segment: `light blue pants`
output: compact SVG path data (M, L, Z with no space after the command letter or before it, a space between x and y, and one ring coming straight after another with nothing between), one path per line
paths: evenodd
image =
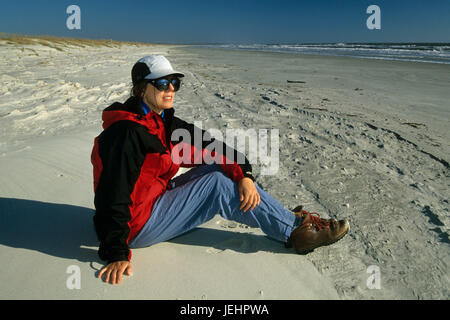
M256 186L261 199L260 203L255 209L244 212L239 209L240 204L238 190L238 184L223 174L219 165L201 165L171 180L172 189L167 191L155 201L151 216L137 236L131 240L129 244L130 248L146 247L172 239L191 230L213 218L216 214L220 214L223 218L261 229L267 236L275 240L286 242L293 229L301 223L301 219L297 218L293 213L285 208L257 185Z

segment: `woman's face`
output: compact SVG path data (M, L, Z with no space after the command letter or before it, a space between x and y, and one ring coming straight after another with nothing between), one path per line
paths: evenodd
M161 114L162 110L168 109L172 108L175 94L174 88L172 84L170 84L168 89L163 91L159 90L149 83L144 91L143 96L143 101L154 111L159 114Z

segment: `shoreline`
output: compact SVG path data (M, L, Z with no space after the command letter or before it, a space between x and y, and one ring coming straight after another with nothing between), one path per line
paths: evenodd
M228 47L218 47L219 45L200 45L182 45L188 47L190 46L199 48L223 50L252 52L257 53L257 52L276 53L282 53L298 55L330 57L344 57L360 59L388 61L411 62L438 64L450 64L450 61L446 60L442 61L434 60L424 60L428 57L418 57L415 61L413 56L409 59L403 58L398 58L394 56L388 57L367 56L355 54L356 55L348 54L342 54L325 52L317 53L300 51L265 48L258 48L260 49L249 47L244 48ZM332 46L337 44L328 43L323 44L293 44L293 46L304 46L309 47L329 45L333 48L338 49ZM373 43L373 45L420 45L420 43ZM450 43L424 43L424 45L433 45L450 46ZM348 45L372 45L368 43L355 43L353 44L345 44ZM267 46L267 44L258 44L261 46ZM233 46L233 44L229 44L227 45Z

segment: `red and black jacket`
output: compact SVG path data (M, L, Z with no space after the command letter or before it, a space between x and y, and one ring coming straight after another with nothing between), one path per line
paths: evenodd
M109 262L131 260L131 251L128 246L129 241L136 236L150 217L154 203L169 187L168 183L180 167L191 167L200 162L204 163L207 158L221 159L219 163L224 173L238 183L243 177L249 177L254 180L251 173L252 169L246 157L223 144L223 155L219 155L215 150L208 150L214 139L208 141L202 140L201 150L196 149L192 138L188 147L191 149L189 163L180 162L181 156L174 162L172 157L180 152L172 152L173 147L186 150L187 142L170 140L174 129L186 129L193 138L196 130L200 129L174 116L174 108L165 110L164 122L157 113L150 111L145 116L139 99L131 97L124 104L116 102L104 110L102 116L104 131L95 139L91 157L94 173L95 209L94 224L100 244L98 253L101 259ZM245 159L245 164L231 163L225 156L233 153L233 159ZM202 138L205 131L201 130Z

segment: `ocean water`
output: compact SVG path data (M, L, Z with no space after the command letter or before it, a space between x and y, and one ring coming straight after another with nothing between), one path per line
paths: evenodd
M215 44L201 45L205 47L238 50L251 50L275 52L321 55L342 56L346 56L360 58L408 61L432 63L450 64L450 43L331 43L327 44Z

